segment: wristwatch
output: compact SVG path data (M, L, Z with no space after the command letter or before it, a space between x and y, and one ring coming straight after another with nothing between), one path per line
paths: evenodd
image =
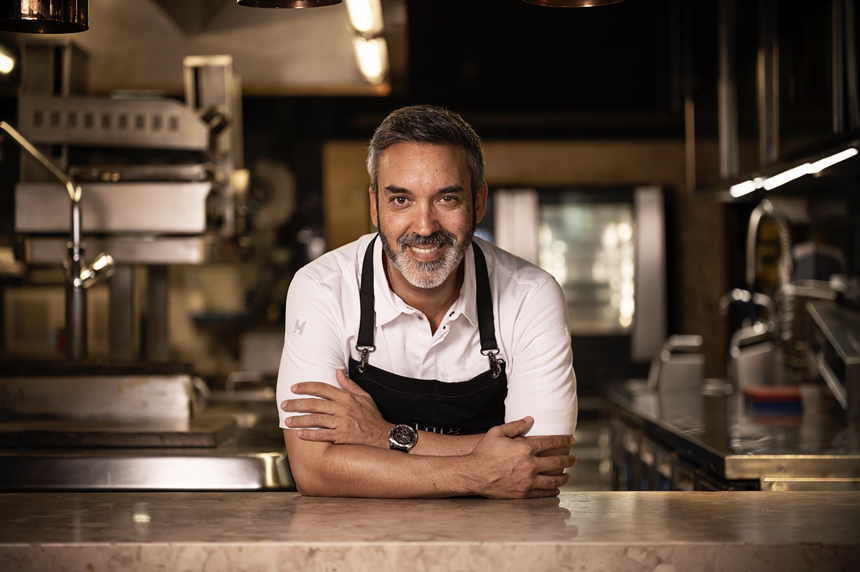
M390 449L400 451L407 453L415 446L418 436L417 432L413 427L403 424L397 424L392 427L389 432L389 441Z

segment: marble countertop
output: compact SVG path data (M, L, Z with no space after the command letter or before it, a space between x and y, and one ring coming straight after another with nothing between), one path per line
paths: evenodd
M164 493L0 493L0 568L4 570L297 570L355 571L454 570L581 570L671 572L684 570L743 571L855 570L860 564L860 492L716 492L708 493L610 492L562 493L558 498L516 501L498 501L482 499L392 500L305 498L296 493Z

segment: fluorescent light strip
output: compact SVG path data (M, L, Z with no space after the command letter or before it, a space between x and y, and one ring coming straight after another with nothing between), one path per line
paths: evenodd
M795 167L777 175L768 178L764 181L763 188L768 191L778 187L786 183L796 179L809 173L810 163L805 163L805 164Z
M858 154L857 148L850 148L841 152L822 159L811 164L809 172L811 174L815 174L835 164L845 160Z
M731 186L729 192L732 197L737 198L748 194L760 188L771 190L807 174L816 174L825 169L858 154L858 149L850 148L812 163L806 163L765 179L759 177Z
M743 196L752 192L757 189L762 188L764 182L763 178L757 177L739 184L733 185L730 189L730 195L735 198Z
M752 179L732 186L729 191L731 196L737 198L743 196L752 192L757 188L755 183Z

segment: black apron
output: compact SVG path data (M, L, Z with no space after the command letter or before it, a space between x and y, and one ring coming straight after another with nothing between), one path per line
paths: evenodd
M391 373L368 364L369 355L374 349L374 329L375 325L373 252L375 237L367 247L363 263L360 290L361 319L356 348L361 354L360 361L349 359L349 377L371 396L384 419L394 424L406 424L421 430L458 435L484 433L492 427L503 424L505 411L504 402L507 395L507 381L504 361L497 358L498 350L495 335L493 305L486 260L478 245L473 242L476 280L476 298L482 354L488 357L490 369L468 381L448 382L411 378Z

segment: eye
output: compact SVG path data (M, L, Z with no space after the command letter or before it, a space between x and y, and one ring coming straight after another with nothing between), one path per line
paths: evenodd
M456 196L446 195L441 197L440 198L440 202L444 203L445 204L452 204L456 202L457 202L458 198Z
M402 196L396 196L391 199L392 203L397 206L402 206L407 204L408 200L406 197Z

